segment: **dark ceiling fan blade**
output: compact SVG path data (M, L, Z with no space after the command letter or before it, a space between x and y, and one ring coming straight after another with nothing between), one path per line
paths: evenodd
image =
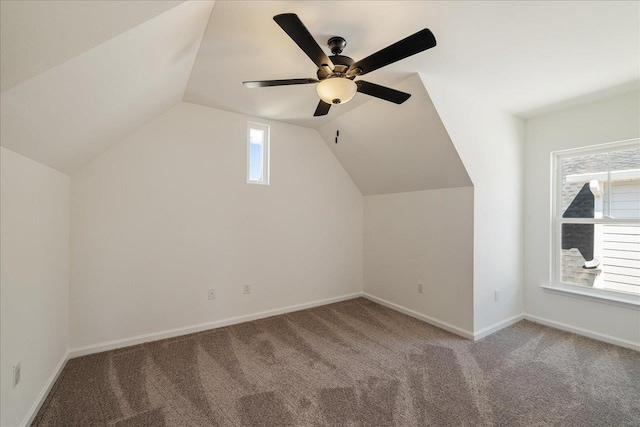
M327 115L330 109L331 105L332 104L327 103L322 100L320 100L316 109L314 116L322 116Z
M303 84L318 83L320 80L309 78L301 78L297 79L286 79L276 80L254 81L247 81L243 82L243 86L250 88L268 87L273 86L277 86L296 85Z
M357 91L362 93L388 101L398 104L401 104L407 100L412 95L391 88L360 80L355 82L357 86Z
M424 29L385 48L351 65L347 73L350 75L363 75L380 68L436 46L436 40L430 29Z
M323 69L327 66L331 72L335 69L334 65L321 48L296 14L290 13L275 15L274 20L293 40L307 55L316 65L319 69Z

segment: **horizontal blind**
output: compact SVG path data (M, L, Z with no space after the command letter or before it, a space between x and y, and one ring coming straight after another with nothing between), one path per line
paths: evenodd
M605 289L609 289L636 293L640 293L640 226L632 225L612 225L608 224L603 226L603 255L602 264L603 284Z

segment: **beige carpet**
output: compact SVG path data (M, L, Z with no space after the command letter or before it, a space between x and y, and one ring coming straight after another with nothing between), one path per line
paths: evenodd
M640 426L640 353L523 321L475 343L473 343L362 298L299 312L70 360L33 423L37 426L326 426L479 426Z

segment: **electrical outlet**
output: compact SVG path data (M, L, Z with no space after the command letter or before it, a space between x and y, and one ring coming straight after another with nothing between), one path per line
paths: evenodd
M249 284L245 284L244 287L244 294L250 294L250 286Z
M13 388L14 388L20 383L21 377L21 364L22 363L18 362L13 366Z
M499 291L497 290L495 290L494 296L494 300L497 301L499 301Z
M215 289L209 289L208 292L208 300L211 300L216 299L216 293Z
M417 282L417 289L418 293L423 293L423 285L424 287L423 283L419 282L418 284Z

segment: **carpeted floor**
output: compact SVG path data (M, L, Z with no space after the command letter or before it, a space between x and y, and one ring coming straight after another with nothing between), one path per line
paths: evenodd
M33 423L37 426L292 426L479 426L640 426L640 353L524 321L474 343L364 299L356 299L327 306L70 360Z

